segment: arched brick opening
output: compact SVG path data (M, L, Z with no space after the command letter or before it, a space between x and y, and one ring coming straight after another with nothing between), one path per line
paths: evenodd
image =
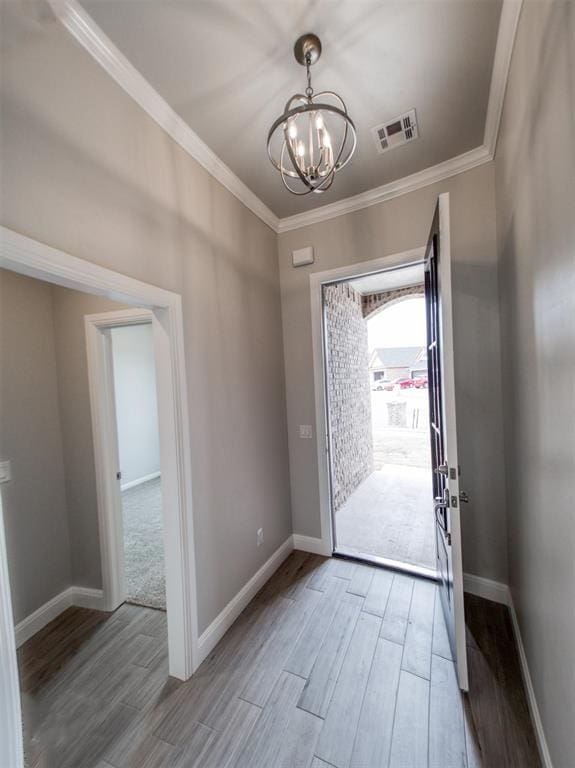
M418 285L401 288L395 290L362 296L362 312L365 320L370 319L383 310L395 304L411 298L424 298L424 284L418 284Z

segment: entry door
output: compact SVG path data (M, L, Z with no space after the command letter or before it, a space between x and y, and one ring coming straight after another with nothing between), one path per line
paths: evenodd
M436 546L437 550L437 569L440 582L439 591L453 655L456 662L459 684L464 691L468 689L462 566L459 483L460 469L458 462L454 376L449 197L446 192L439 196L426 251L425 270L425 287L427 322L428 364L428 382Z

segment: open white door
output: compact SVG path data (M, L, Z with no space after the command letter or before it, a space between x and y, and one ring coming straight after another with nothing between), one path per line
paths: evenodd
M440 581L439 590L453 655L456 664L460 688L468 691L468 677L466 647L460 514L459 468L457 442L454 367L450 237L449 193L439 196L426 251L425 270L425 283L428 347L428 376L432 464L438 575Z

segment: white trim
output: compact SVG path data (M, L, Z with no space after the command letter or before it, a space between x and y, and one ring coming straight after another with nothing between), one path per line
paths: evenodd
M49 0L52 9L67 30L95 60L160 127L210 174L257 216L276 232L279 219L199 137L150 84L113 43L76 0ZM267 160L262 152L262 162Z
M237 618L277 569L293 550L293 536L290 535L283 544L279 547L217 616L200 636L198 646L198 657L200 662L204 660L231 626Z
M101 611L105 611L105 607L103 590L76 586L71 588L72 590L72 605L84 608Z
M329 468L327 448L327 431L322 312L322 284L343 279L357 277L423 260L425 253L425 246L411 250L364 262L349 265L325 271L313 273L309 275L313 357L314 392L316 431L316 439L321 528L321 538L315 541L321 541L319 554L331 555L333 551L333 536L330 506L329 475Z
M197 666L197 601L195 555L193 529L191 458L181 299L179 295L88 262L0 226L0 266L31 277L89 293L98 294L123 303L152 310L156 364L164 516L171 524L165 525L166 549L170 554L166 561L169 667L171 675L184 680L189 678Z
M331 557L332 551L321 538L311 537L294 533L293 537L294 545L294 549L310 553Z
M158 478L161 477L161 472L157 471L136 479L120 485L120 488L122 492L138 486L145 483Z
M428 186L491 161L493 157L485 146L480 146L465 153L423 170L351 197L298 214L280 219L278 229L279 234L285 232L325 221L381 203Z
M505 605L510 605L510 595L508 586L506 584L475 575L463 572L463 584L465 592Z
M76 0L49 0L52 9L68 31L132 99L193 158L250 210L275 231L279 233L327 220L383 202L427 186L490 161L494 156L509 69L522 0L503 0L492 73L486 118L483 145L434 166L349 198L289 217L279 218L264 204L198 136L161 96L111 41Z
M523 0L504 0L502 6L492 73L484 133L484 144L493 158L495 155L499 129L504 103L505 94L518 23L522 7Z
M102 590L71 586L59 593L17 624L14 629L16 647L18 648L56 618L68 608L73 606L102 610L104 602Z
M524 684L526 691L528 704L534 728L539 751L542 763L545 768L553 768L551 757L545 734L532 680L529 669L528 663L517 616L512 598L510 593L508 606L511 616L512 624L518 651L521 670Z
M153 323L153 313L146 309L129 309L89 315L84 317L95 468L101 556L102 579L106 610L114 610L125 601L126 597L122 507L121 490L117 475L120 466L114 386L112 340L110 332L113 328ZM156 380L162 374L156 370Z
M20 691L11 597L6 550L5 531L3 523L2 498L0 493L0 765L22 768L24 764Z

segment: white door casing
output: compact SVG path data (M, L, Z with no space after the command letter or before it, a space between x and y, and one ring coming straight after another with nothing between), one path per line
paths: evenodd
M191 459L181 297L177 294L137 280L78 258L22 235L4 227L0 227L0 267L41 280L84 292L96 294L137 308L153 323L163 496L168 626L169 671L172 676L184 680L190 677L198 665L198 632L195 558L193 524ZM106 336L92 338L100 355L106 348ZM0 607L3 619L7 614L5 591L0 590ZM108 597L112 606L117 596L112 591ZM115 479L117 463L111 455ZM119 582L109 578L110 586ZM0 558L6 559L0 550Z

